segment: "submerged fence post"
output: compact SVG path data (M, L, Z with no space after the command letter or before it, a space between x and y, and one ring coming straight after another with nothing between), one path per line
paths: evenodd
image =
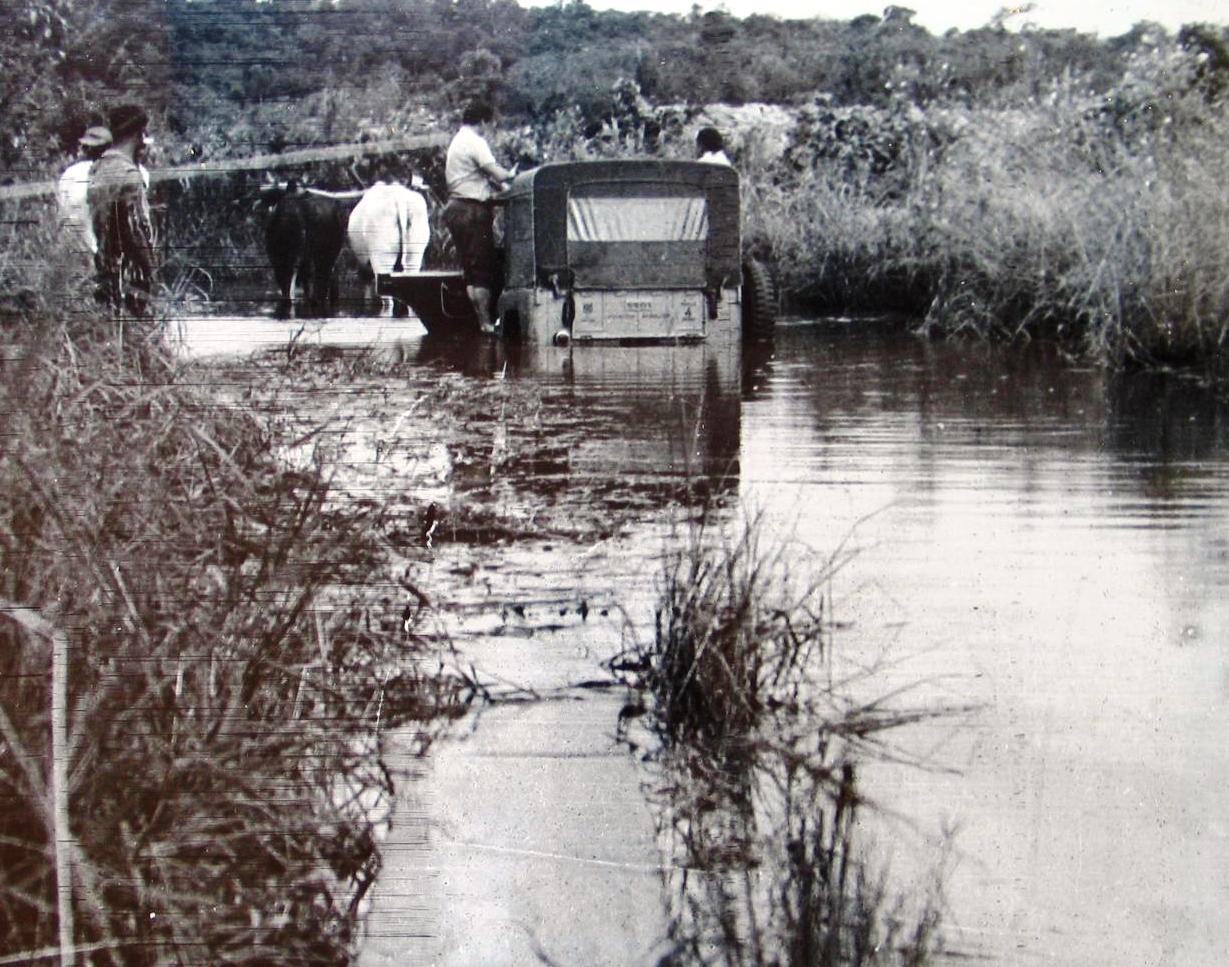
M0 598L0 609L28 632L50 639L52 647L51 682L51 784L53 847L56 880L60 964L64 967L74 967L75 957L70 852L72 845L68 804L67 759L67 724L68 637L62 630L56 628L35 610L19 606Z
M67 635L61 630L55 628L52 632L53 655L52 660L52 793L56 839L55 850L60 956L62 967L72 967L75 961L70 856L72 845L69 822L67 773L68 725L67 705L68 645Z

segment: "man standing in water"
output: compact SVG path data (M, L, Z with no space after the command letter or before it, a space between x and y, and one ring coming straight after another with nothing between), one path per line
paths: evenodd
M485 137L493 120L493 110L486 102L471 102L463 111L461 128L451 141L447 152L445 172L449 195L443 216L461 260L468 294L483 334L495 334L491 302L497 267L491 199L513 176L514 172L501 167L496 161Z
M153 231L145 183L140 165L147 143L146 133L148 118L144 110L137 105L125 104L114 108L109 117L113 146L104 152L91 170L87 194L93 229L99 245L95 261L99 278L99 297L116 312L144 318L150 318L155 266Z
M93 262L98 246L91 220L87 197L91 167L112 142L112 135L105 126L90 126L79 139L78 158L61 175L57 184L57 203L60 229L65 243L88 264L87 275L93 272Z

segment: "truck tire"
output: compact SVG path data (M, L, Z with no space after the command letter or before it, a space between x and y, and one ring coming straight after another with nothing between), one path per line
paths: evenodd
M754 259L748 259L743 266L742 305L742 327L744 336L761 339L770 338L776 321L776 304L775 291L771 276L766 266Z

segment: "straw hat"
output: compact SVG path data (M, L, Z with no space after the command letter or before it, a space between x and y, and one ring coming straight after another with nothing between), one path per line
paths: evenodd
M102 126L92 126L87 129L78 141L81 146L91 148L104 147L112 143L113 139L109 129Z

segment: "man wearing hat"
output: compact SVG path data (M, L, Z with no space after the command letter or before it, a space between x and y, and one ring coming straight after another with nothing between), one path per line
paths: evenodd
M98 247L90 216L87 198L90 171L93 164L113 141L110 130L102 126L90 126L79 140L78 158L61 174L57 186L57 200L60 228L65 242L87 260L92 271L93 259Z
M124 104L113 109L108 116L113 145L103 153L91 170L87 195L93 229L98 242L95 260L100 283L99 296L115 310L141 317L150 317L155 267L153 232L146 187L140 164L147 142L148 116L138 105Z

